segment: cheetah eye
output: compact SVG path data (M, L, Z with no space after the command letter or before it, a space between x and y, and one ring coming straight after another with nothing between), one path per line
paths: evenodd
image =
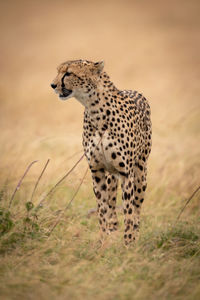
M66 76L70 76L72 74L70 72L66 72L65 75Z

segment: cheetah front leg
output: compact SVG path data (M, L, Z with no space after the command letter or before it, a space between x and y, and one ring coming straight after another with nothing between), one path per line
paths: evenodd
M114 175L108 174L106 175L106 179L108 190L107 196L108 198L108 207L106 215L107 225L107 229L108 233L110 233L117 230L118 224L117 216L116 211L116 200L117 196L118 178Z
M116 207L116 199L118 180L114 175L109 174L104 171L102 171L92 170L93 186L94 191L97 201L97 209L101 233L106 234L104 233L109 234L117 229L118 221L117 222Z
M127 178L124 178L122 182L122 194L124 214L124 221L125 225L124 240L126 245L127 245L137 240L139 235L140 216L141 206L144 200L144 196L146 188L146 175L145 168L144 170L140 171L142 170L137 171L134 175Z

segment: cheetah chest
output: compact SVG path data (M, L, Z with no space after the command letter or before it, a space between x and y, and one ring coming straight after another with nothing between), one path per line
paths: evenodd
M108 171L112 173L117 173L117 168L116 170L117 164L117 159L113 159L113 158L115 154L114 153L118 151L117 143L113 141L107 132L105 132L101 138L97 132L95 135L89 143L87 148L86 155L92 166L97 167L102 166Z

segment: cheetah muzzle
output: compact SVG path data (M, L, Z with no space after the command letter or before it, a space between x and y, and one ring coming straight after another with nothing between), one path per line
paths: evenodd
M106 72L103 71L104 64L102 61L94 63L86 60L75 60L62 63L58 68L58 73L51 86L61 99L65 100L74 97L85 107L83 127L83 144L84 150L91 172L93 183L93 188L97 203L98 218L102 235L110 234L118 228L118 221L116 211L116 205L118 181L121 180L123 207L125 229L124 234L124 240L126 245L137 240L139 231L141 206L143 202L147 185L147 163L149 155L151 151L151 141L152 129L150 115L150 107L148 102L144 96L136 91L128 90L121 90L117 89L110 79Z
M64 99L68 98L68 95L69 97L72 92L72 90L70 90L63 88L62 90L62 94L59 94L60 99L64 100Z

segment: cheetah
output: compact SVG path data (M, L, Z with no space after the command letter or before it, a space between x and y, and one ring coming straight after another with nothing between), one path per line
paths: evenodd
M85 108L84 112L83 133L83 144L84 152L88 162L92 177L94 193L96 197L98 217L100 226L100 232L104 236L117 230L118 222L116 211L116 204L118 180L121 179L124 220L125 229L124 232L124 239L125 245L135 242L138 238L139 231L141 206L144 200L145 191L147 186L147 162L151 149L151 140L152 130L150 114L150 107L145 97L136 91L128 90L121 90L117 89L104 70L104 61L97 62L93 62L85 60L73 60L62 63L58 68L58 73L51 86L59 95L59 99L66 100L74 96Z

